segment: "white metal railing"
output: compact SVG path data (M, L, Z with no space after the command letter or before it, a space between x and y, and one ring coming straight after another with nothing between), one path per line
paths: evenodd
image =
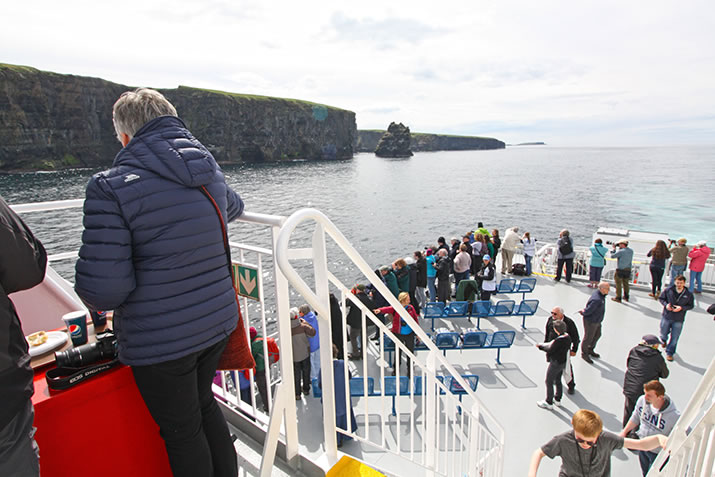
M649 477L710 477L715 475L715 359L714 357L706 372L670 434L665 449L660 452L647 475Z
M557 251L556 244L548 243L537 250L536 254L533 260L533 270L544 275L555 275L557 266ZM631 277L631 285L647 287L651 287L650 258L642 254L634 255ZM575 255L574 260L573 277L588 281L589 275L590 250L586 247L574 246ZM703 290L715 291L715 254L711 254L707 261L702 277ZM602 280L614 281L617 260L606 256L606 263L602 272ZM666 289L670 281L670 261L667 261L666 268L663 278L662 289ZM686 279L690 280L689 271L685 272Z
M423 469L425 475L445 475L502 476L504 432L494 417L485 409L475 393L404 309L344 236L325 215L314 209L302 209L287 218L278 236L276 255L278 265L290 283L319 315L321 370L332 370L329 287L331 283L362 311L362 349L367 350L366 330L369 323L378 328L379 347L374 358L376 376L367 376L372 367L367 352L362 365L363 390L367 390L369 377L376 380L381 391L376 397L381 432L374 438L370 434L370 424L361 432L335 427L335 410L333 374L329 372L322 372L323 406L325 450L330 464L337 462L337 444L336 431L410 461ZM348 289L328 269L326 236L331 238L338 248L362 275L362 280L369 282L384 297L428 348L425 361L421 361L377 318L360 301L349 295ZM406 395L400 396L401 368L398 361L394 372L398 395L394 397L396 418L392 419L387 411L391 398L386 391L387 381L384 342L389 337L397 349L408 356L409 375ZM290 248L291 237L297 226L309 223L315 225L310 247ZM291 260L312 259L315 290L311 288L291 264ZM467 392L462 403L437 379L438 366ZM372 404L371 398L364 397L358 409L368 424ZM343 367L345 384L346 410L351 408L349 383L347 367ZM421 379L424 395L420 396L415 391L417 376ZM346 349L344 312L341 339ZM394 428L393 439L388 439L388 431ZM402 414L409 414L407 421L403 423ZM279 320L288 319L279 315Z

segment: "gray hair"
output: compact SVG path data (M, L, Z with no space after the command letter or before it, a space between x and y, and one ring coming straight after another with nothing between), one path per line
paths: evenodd
M157 91L146 88L137 88L136 90L124 92L116 102L113 107L113 123L118 137L124 133L132 139L137 131L145 124L153 119L163 116L178 116L175 108L162 94Z
M299 316L299 312L298 308L294 307L293 306L290 310L290 318L293 319L294 319Z
M299 307L299 312L304 315L309 313L311 311L309 305L305 304L304 304Z

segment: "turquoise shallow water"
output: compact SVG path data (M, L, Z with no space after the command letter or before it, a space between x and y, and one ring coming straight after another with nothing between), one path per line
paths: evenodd
M409 159L382 159L370 154L358 154L352 160L228 166L224 168L229 183L242 195L248 211L287 215L302 207L315 207L328 215L374 267L436 242L438 236L460 236L481 220L490 228L504 229L516 225L542 241L555 241L561 228L569 228L577 243L587 245L597 227L603 226L667 232L673 237L686 236L691 244L700 239L715 243L715 210L712 196L715 189L715 147L585 148L563 148L535 146L492 151L467 151L420 153ZM86 169L48 173L34 173L0 176L0 193L9 203L82 198L86 182L94 171ZM79 245L81 230L81 211L50 215L30 214L26 219L51 251L65 250L68 243ZM232 238L255 234L249 227L233 226Z

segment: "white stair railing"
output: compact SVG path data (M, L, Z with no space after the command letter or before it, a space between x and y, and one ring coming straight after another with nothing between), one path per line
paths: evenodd
M715 459L715 358L713 358L704 376L681 415L670 435L665 449L661 451L651 467L647 477L712 477L715 473L714 463Z
M331 465L337 462L337 446L336 431L404 458L421 468L424 475L447 475L502 476L504 433L496 420L484 407L467 382L442 355L426 334L404 309L344 236L325 215L314 209L304 209L296 212L286 219L279 233L275 252L278 266L289 282L318 314L319 320L323 398L323 424L326 454ZM348 298L362 310L363 347L366 345L365 333L367 324L373 324L378 328L379 344L377 362L381 364L378 378L381 425L381 433L377 440L370 438L368 399L363 400L366 428L363 435L350 429L337 429L335 422L335 405L333 392L325 392L334 388L332 371L329 287L330 283L337 287L344 299ZM420 360L403 345L362 303L350 296L348 290L328 269L326 236L330 237L355 268L362 274L361 280L371 283L410 326L417 336L428 348L426 359ZM384 341L389 337L398 349L408 356L408 369L414 370L406 381L400 373L400 365L394 370L397 393L393 402L395 418L393 423L385 409L390 397L385 391L389 378L385 376ZM293 233L299 225L315 222L311 247L290 248ZM311 288L291 264L291 260L312 260L315 289ZM437 378L438 367L446 371L446 375L466 392L463 403ZM418 376L425 392L423 400L415 391ZM368 389L367 365L363 362L363 389ZM393 425L395 429L394 442L386 439L385 433ZM408 423L403 425L404 398L409 401L406 410L409 415ZM349 386L345 379L346 408L350 409ZM403 381L408 389L401 396L400 389ZM420 443L415 443L417 431L422 438ZM343 333L343 345L347 344ZM280 321L288 317L279 316Z

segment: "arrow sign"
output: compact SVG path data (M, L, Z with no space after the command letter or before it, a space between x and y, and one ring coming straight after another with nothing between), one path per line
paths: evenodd
M254 267L234 262L232 265L233 271L233 275L236 286L236 292L240 295L260 302L258 282L258 271L256 267Z
M248 269L244 269L243 273L240 277L241 286L246 292L246 293L250 295L256 286L256 281L255 277L252 277L250 272Z

